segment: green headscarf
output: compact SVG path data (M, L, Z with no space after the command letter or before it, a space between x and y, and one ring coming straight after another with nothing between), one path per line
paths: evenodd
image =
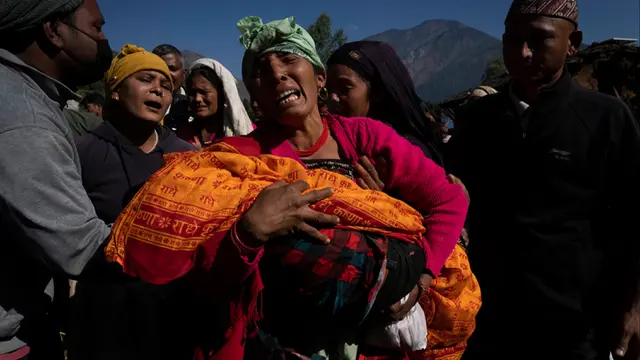
M285 19L272 21L263 25L262 18L255 16L249 16L238 21L237 26L241 33L240 40L241 44L247 49L243 57L242 70L243 79L247 81L257 58L268 52L281 52L294 54L302 57L321 69L326 69L316 50L315 42L308 32L302 27L296 24L294 17L290 17Z

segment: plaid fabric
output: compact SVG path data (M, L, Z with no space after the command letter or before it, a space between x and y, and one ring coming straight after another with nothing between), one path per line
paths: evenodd
M332 240L328 246L313 240L292 236L269 242L265 249L265 255L260 265L266 290L278 291L278 297L284 297L282 293L292 293L306 304L327 315L343 315L348 312L349 318L358 323L364 319L370 310L383 283L386 266L386 259L388 239L384 236L342 229L323 230Z

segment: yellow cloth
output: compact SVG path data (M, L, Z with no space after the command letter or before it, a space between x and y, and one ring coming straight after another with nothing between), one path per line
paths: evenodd
M172 91L174 86L169 69L165 62L159 56L147 51L143 48L128 44L123 46L120 53L114 58L108 71L105 76L105 88L107 95L112 92L128 77L142 70L152 70L157 71L163 74L170 80Z
M439 277L433 281L428 292L421 297L420 303L426 313L428 333L427 337L428 345L427 350L409 353L409 360L460 360L466 348L467 341L475 330L475 318L482 304L480 287L471 270L467 255L460 245L456 245L455 249L446 262Z

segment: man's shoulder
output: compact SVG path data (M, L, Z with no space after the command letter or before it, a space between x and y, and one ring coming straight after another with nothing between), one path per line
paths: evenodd
M573 84L573 94L571 101L575 104L577 108L582 108L586 107L586 109L604 111L624 112L626 105L619 99L614 96L609 95L589 89L583 87L577 84Z
M630 126L637 127L636 121L627 105L621 100L616 97L581 87L580 85L575 84L572 93L570 106L577 115L586 125L591 131L595 132L599 129L606 128L611 129L608 134L615 137L622 136L623 129Z
M74 133L74 136L77 137L81 136L96 128L102 124L102 120L96 115L92 113L84 111L78 110L69 109L65 108L63 111L63 114L69 126Z
M55 119L60 118L61 112L56 114L55 102L48 98L44 92L27 76L20 71L12 67L0 62L0 133L21 127L29 126L45 128L53 131L60 130L60 124L55 124Z

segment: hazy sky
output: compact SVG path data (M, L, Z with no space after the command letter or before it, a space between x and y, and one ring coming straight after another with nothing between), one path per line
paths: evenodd
M293 16L305 27L314 21L321 12L326 11L331 17L334 28L342 27L351 40L357 40L390 29L408 29L430 19L447 19L456 20L485 32L497 38L502 35L504 18L510 5L511 0L373 0L271 1L249 0L240 1L188 0L98 0L107 21L105 31L115 51L125 44L132 43L150 49L161 43L169 43L181 49L187 49L218 60L239 76L243 49L238 40L239 33L235 25L240 18L250 15L257 15L268 21ZM579 0L580 14L580 27L584 30L586 42L600 41L613 37L640 38L640 0Z

